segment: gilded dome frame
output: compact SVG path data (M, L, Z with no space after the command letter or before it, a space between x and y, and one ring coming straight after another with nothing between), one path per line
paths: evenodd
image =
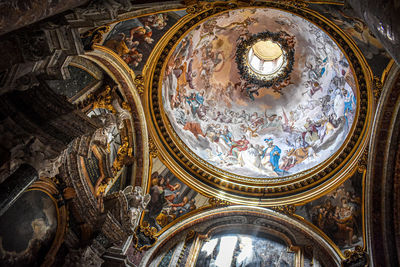
M296 203L303 203L313 200L342 183L356 166L367 143L367 139L371 126L370 120L373 106L373 100L371 86L371 75L369 67L358 48L349 37L335 25L325 18L301 4L281 1L275 2L257 2L252 5L227 2L204 3L187 9L189 14L179 21L159 42L151 55L144 71L146 92L145 97L145 104L148 108L149 130L165 163L178 176L190 186L206 196L215 196L233 203L266 206L286 205ZM357 112L355 121L345 142L340 149L327 160L314 168L291 176L278 182L272 183L268 178L262 179L254 179L246 177L242 177L225 172L200 159L191 151L185 145L175 133L163 109L162 102L161 83L167 60L173 50L186 33L210 17L239 8L255 8L257 7L277 9L292 13L305 19L317 26L330 36L346 56L355 76L357 88Z

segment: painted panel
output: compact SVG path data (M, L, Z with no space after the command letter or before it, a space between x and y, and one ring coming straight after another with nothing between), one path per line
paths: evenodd
M48 195L40 191L28 191L21 196L0 219L0 266L40 266L49 250L56 233L57 225L57 212L53 201Z
M156 44L167 31L182 17L187 13L183 11L174 11L150 15L123 21L109 25L112 28L102 44L111 49L119 55L137 74L141 73L146 61Z
M149 192L151 196L151 200L144 215L143 220L149 222L151 227L156 227L158 231L183 216L203 206L208 205L208 199L195 191L185 184L179 179L160 161L157 158L153 164Z
M373 72L376 76L380 77L387 66L391 58L379 41L370 31L364 21L352 14L350 9L346 9L346 15L343 11L343 6L333 5L314 4L309 7L317 11L322 15L326 17L338 26L355 41L356 45L358 46L365 57Z
M356 246L363 246L362 212L362 184L363 174L356 172L354 175L336 189L324 196L301 207L297 208L296 213L312 223L324 232L341 250L352 249Z

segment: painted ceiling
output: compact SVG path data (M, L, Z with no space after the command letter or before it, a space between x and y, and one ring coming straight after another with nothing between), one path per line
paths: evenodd
M196 156L222 170L236 175L254 178L266 178L287 177L314 168L328 159L340 150L352 128L356 113L357 101L356 87L353 73L345 56L332 39L320 29L306 20L288 12L267 8L245 8L225 12L206 20L187 33L172 52L165 69L162 85L163 108L174 130L186 146L188 150L194 152ZM240 71L236 58L239 44L266 32L290 37L294 55L290 63L293 68L287 77L272 86L264 87L249 82Z

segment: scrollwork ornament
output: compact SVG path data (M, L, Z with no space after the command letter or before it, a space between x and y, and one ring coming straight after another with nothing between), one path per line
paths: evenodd
M212 7L212 6L210 3L197 1L189 0L185 1L185 3L187 7L186 12L189 14L197 14Z
M187 234L185 238L186 241L192 240L195 236L196 235L196 231L192 230L190 230Z
M155 227L151 227L149 223L147 221L143 221L141 225L137 227L136 231L133 235L133 242L134 246L137 250L141 251L154 245L157 240L157 237L155 237L157 230Z
M129 141L127 137L125 137L123 141L123 143L119 148L117 152L117 156L114 162L113 163L113 174L116 175L122 168L125 164L129 163L133 156L133 151L132 147L129 146Z
M101 108L106 109L111 111L114 114L118 113L117 112L113 105L112 106L113 96L115 91L115 87L113 88L112 88L108 85L106 85L105 88L104 92L103 92L95 98L92 94L88 94L88 99L93 101L92 105L93 105L92 109Z
M356 245L355 250L345 250L344 254L346 258L341 262L341 266L343 267L358 266L365 266L365 267L369 265L369 256L364 250L361 246L357 246Z
M150 227L150 224L148 222L144 222L141 226L140 224L140 231L144 233L146 237L147 236L150 237L155 237L153 236L157 233L157 229L154 227Z
M275 206L271 207L271 209L277 212L282 213L288 215L293 215L296 210L296 207L293 205L284 205L282 206Z
M98 27L81 34L81 38L90 38L86 45L85 46L85 50L89 50L92 49L93 45L101 42L103 37L103 34L107 33L110 29L110 26L106 25L100 27Z

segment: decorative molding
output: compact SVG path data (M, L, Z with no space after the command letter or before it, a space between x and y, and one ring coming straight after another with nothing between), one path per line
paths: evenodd
M374 76L373 79L373 91L375 102L377 103L379 99L382 92L383 86L383 84L381 80L376 76Z
M182 261L184 258L186 250L189 249L190 251L190 247L193 242L195 237L196 237L196 231L192 230L189 230L186 235L185 238L183 246L181 251L179 255L178 262L176 262L182 266L182 264L185 264Z
M370 149L366 182L366 193L365 198L366 202L365 221L366 227L368 234L366 236L368 252L370 256L371 265L378 266L398 266L398 246L396 247L398 236L396 236L398 225L398 212L395 212L398 205L398 195L395 193L398 188L398 184L395 179L396 169L395 165L398 152L399 129L400 93L400 68L395 64L387 74L377 106L375 117L373 119L373 131L371 136Z
M185 3L186 6L187 4L186 12L189 14L197 14L210 8L213 6L213 3L197 1L190 0L186 0Z
M232 8L252 6L256 4L256 0L244 0L228 1L228 3L224 3L219 1L210 3L206 1L190 0L184 0L184 5L185 3L187 13L192 15L196 15L209 9L213 8L224 7L225 5L229 5ZM309 4L305 1L301 0L276 0L277 4L284 5L289 7L298 8L307 8Z
M264 208L245 206L230 206L217 209L206 210L189 218L188 218L172 227L162 235L154 246L146 254L142 260L143 267L149 265L156 256L160 253L161 249L172 246L177 240L181 240L188 231L192 230L196 231L194 250L200 249L199 239L208 238L210 233L221 231L230 231L233 229L253 231L255 230L269 233L284 240L287 245L294 251L299 253L298 259L300 264L302 249L306 246L312 246L313 254L317 260L327 266L339 266L342 259L336 250L326 243L325 239L306 224L300 223L297 219L280 214ZM194 265L196 259L192 256L188 262Z
M118 113L117 112L112 104L113 98L113 94L115 93L116 87L111 88L110 85L105 85L105 90L101 93L95 98L94 98L93 94L89 94L88 97L89 100L93 100L92 109L101 108L109 110L114 114Z
M358 166L357 168L358 172L362 173L367 170L368 164L368 158L369 150L369 146L367 146L364 150L361 156L361 157L358 162Z
M279 0L275 2L278 2L285 5L297 8L307 8L309 4L307 1L301 0Z
M293 215L295 213L296 209L297 208L293 205L285 205L281 206L275 206L271 207L271 209L277 212L282 213L288 215Z
M110 26L106 25L104 25L88 31L84 33L81 34L81 38L89 38L89 41L85 44L84 49L87 50L92 50L94 44L98 44L102 41L103 37L103 33L104 34L110 31Z
M60 168L60 177L65 182L67 187L73 188L76 194L76 197L72 199L70 203L74 206L77 213L87 225L86 229L90 232L96 223L99 211L99 204L90 187L85 176L82 174L83 170L79 159L83 156L86 150L86 155L89 148L91 136L86 135L76 139L68 147L68 153L64 160L62 165Z
M134 83L136 87L136 89L138 93L140 96L141 97L143 96L145 88L144 87L144 77L141 75L136 75L136 77L134 79Z
M219 199L220 198L212 197L214 198L210 198L209 201L208 201L212 208L221 207L223 207L230 206L232 203L228 201Z
M0 83L0 94L10 91L16 90L21 91L31 88L40 84L41 80L63 80L69 78L69 72L67 67L73 56L80 55L84 52L79 36L78 30L66 25L61 16L61 19L42 22L30 25L11 34L7 34L2 41L3 54L0 68L2 75Z
M149 148L149 152L151 157L154 158L158 157L159 156L159 152L157 147L153 139L149 136L148 140Z

